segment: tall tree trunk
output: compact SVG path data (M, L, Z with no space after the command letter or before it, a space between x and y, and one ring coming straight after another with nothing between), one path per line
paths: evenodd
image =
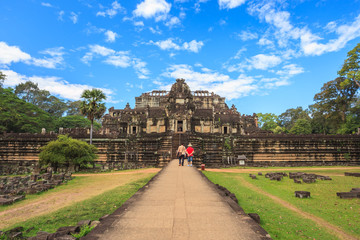
M90 137L90 145L92 145L92 140L93 126L93 118L91 121Z

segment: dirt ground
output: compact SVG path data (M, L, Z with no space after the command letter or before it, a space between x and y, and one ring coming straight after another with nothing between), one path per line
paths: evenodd
M152 168L122 172L93 174L75 174L72 176L80 176L86 178L85 182L80 180L79 184L56 191L48 193L46 193L35 199L21 201L13 207L8 208L2 212L0 209L0 229L3 229L12 225L18 222L24 221L36 216L38 216L56 211L61 208L68 206L76 202L79 202L101 194L107 191L126 184L144 177L148 174L160 171L160 169Z

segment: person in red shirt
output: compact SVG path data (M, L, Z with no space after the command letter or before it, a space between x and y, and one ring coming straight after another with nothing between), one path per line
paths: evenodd
M187 166L192 166L192 165L194 150L192 147L191 143L189 143L188 146L188 148L186 149L188 164Z

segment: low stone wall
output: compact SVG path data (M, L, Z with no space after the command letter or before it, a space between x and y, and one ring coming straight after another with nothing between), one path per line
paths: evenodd
M239 165L238 156L243 155L247 158L244 162L246 166L321 166L326 165L330 166L335 165L360 165L360 135L305 135L301 136L297 135L259 135L231 136L227 137L219 135L213 135L197 134L197 136L190 137L189 140L195 147L195 159L194 163L197 165L204 163L209 167L223 167L235 165Z
M184 143L191 143L195 151L193 165L200 166L203 162L208 167L222 167L239 165L238 155L246 155L245 166L308 166L337 165L360 165L360 135L306 135L302 136L294 135L233 135L186 133L181 138ZM149 134L129 136L123 135L118 136L94 134L93 143L98 149L99 157L96 162L100 171L104 171L112 169L132 169L156 166L164 166L170 161L179 141L173 134ZM38 161L39 148L48 142L56 139L57 134L7 134L0 136L0 175L30 173ZM88 134L70 134L70 136L88 142Z

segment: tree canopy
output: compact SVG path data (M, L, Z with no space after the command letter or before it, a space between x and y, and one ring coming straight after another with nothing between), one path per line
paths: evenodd
M96 153L97 151L96 147L85 142L78 140L72 138L66 135L59 135L57 140L51 141L40 149L39 160L40 165L45 166L52 166L56 172L58 167L64 167L68 168L73 166L77 169L86 165L93 162L97 157Z
M91 123L89 119L85 118L84 116L74 115L69 115L71 116L67 116L59 118L55 121L55 125L56 129L59 129L60 127L65 128L89 128L91 127ZM97 130L101 128L101 125L97 122L95 120L94 124L94 128Z
M53 129L54 121L53 117L48 113L44 111L36 106L23 100L18 98L13 92L12 89L0 89L0 131L15 132L28 132L32 133L41 132L41 129L44 128L51 130Z

